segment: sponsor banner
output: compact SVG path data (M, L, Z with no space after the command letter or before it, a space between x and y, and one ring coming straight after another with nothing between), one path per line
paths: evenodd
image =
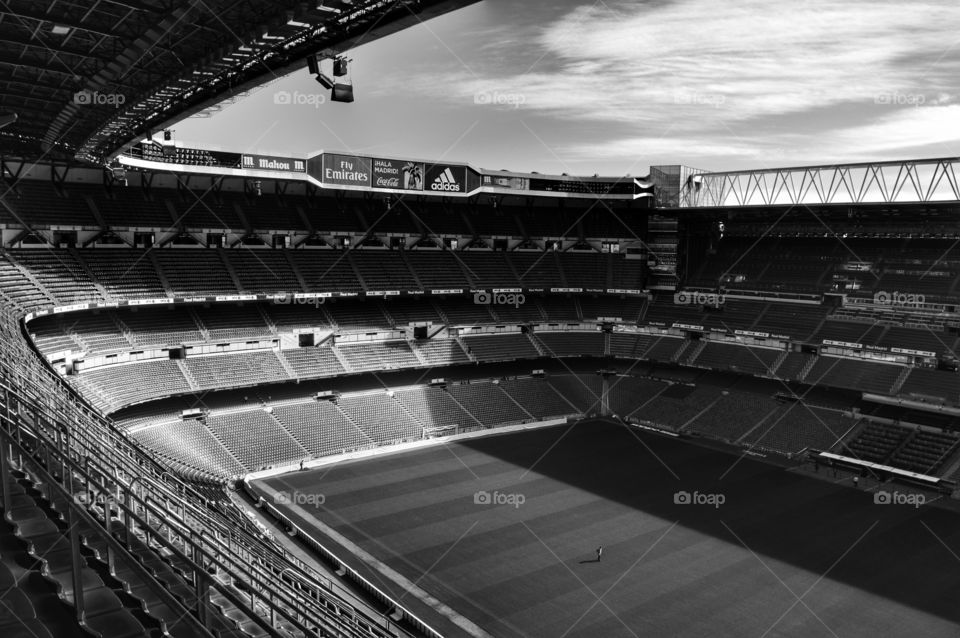
M188 303L203 303L207 301L207 297L198 296L194 297L186 297L182 299L183 302Z
M550 288L550 292L557 293L579 293L583 292L583 288L564 287L559 288Z
M280 157L259 155L250 155L244 154L242 157L242 168L246 169L288 172L306 172L306 161L301 159L284 158Z
M636 289L619 289L615 288L613 289L607 289L606 293L613 294L620 294L639 295L643 291Z
M705 327L698 325L687 324L681 323L676 323L672 324L673 329L674 328L697 331L703 331Z
M790 336L778 334L771 334L770 337L775 339L784 340L790 340L791 338Z
M425 191L438 194L449 193L466 193L466 167L443 164L435 164L426 167L425 178L424 182L425 186Z
M514 190L530 190L530 178L493 175L483 175L482 180L483 185Z
M464 293L464 289L431 289L430 293L434 295L462 294Z
M332 292L322 292L320 293L295 293L294 296L295 299L307 299L326 298L330 298L334 296Z
M425 291L419 290L409 290L411 291L407 291L407 295L423 295Z
M365 296L374 297L380 297L399 296L401 291L393 290L389 290L387 291L367 291Z
M853 349L861 349L863 348L862 344L858 343L847 342L830 340L823 340L823 345L834 346Z
M736 330L733 332L737 335L748 336L760 338L767 338L771 335L765 332L760 332L745 330Z
M423 191L423 184L425 167L423 163L388 159L372 158L372 187L377 188L401 190Z
M653 321L648 321L647 324L651 326L666 328L666 324L663 322Z
M623 323L623 319L620 317L597 317L597 321L601 322L616 323Z
M56 307L52 309L52 313L55 314L65 313L88 309L95 306L94 305L83 303L85 304L75 304L66 306L62 306Z
M889 350L895 353L919 356L932 357L937 357L936 353L932 352L909 349L903 348L894 347Z
M162 298L158 299L140 299L132 300L128 301L128 305L133 306L158 305L165 304L169 304L174 303L175 300L172 298Z
M257 299L257 295L243 294L239 294L235 295L219 295L215 297L215 301L251 301Z
M515 293L522 293L524 289L520 288L495 288L491 291L495 294L506 293L506 294Z
M324 153L322 163L323 169L321 181L325 184L364 187L371 187L372 159L365 157Z

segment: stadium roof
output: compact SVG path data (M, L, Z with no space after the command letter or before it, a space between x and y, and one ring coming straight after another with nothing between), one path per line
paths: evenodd
M0 4L0 114L17 113L18 120L0 130L0 156L101 162L125 144L162 129L183 118L302 67L307 54L333 55L480 0L315 0L311 2L280 0L55 0L46 4L29 0L10 0Z

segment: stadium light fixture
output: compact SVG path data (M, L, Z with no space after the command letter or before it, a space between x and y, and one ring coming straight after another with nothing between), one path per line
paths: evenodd
M319 83L326 89L333 89L335 85L333 80L324 74L323 73L319 73L315 76L315 80Z
M337 83L333 85L331 101L338 102L350 103L354 101L353 84Z

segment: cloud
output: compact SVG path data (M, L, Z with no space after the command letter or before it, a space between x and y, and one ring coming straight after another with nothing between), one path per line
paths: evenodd
M787 131L777 135L758 138L737 136L727 131L718 131L711 135L692 135L650 137L634 136L590 143L564 145L557 152L572 161L601 157L614 157L626 160L638 157L674 157L682 163L687 158L699 158L709 163L701 168L723 170L722 163L731 160L750 160L745 164L757 168L793 165L798 163L819 164L882 160L917 159L912 152L918 149L928 149L928 154L944 157L960 156L960 129L955 124L960 121L960 104L911 110L897 109L867 124L824 131L813 137L800 133Z
M803 156L815 160L818 149L853 157L936 143L947 137L947 119L957 113L944 107L956 103L956 78L960 73L960 47L952 48L957 39L955 26L960 23L960 4L953 0L922 0L908 5L886 1L801 0L787 4L748 0L719 6L711 0L683 0L655 5L609 2L576 7L559 19L530 31L545 61L524 73L525 64L501 65L501 73L453 73L432 90L434 97L466 105L473 95L519 95L521 115L535 114L562 122L606 123L598 142L567 147L577 155L593 151L598 157L655 154L737 157ZM857 117L845 122L839 110L857 108ZM809 115L802 131L792 117Z

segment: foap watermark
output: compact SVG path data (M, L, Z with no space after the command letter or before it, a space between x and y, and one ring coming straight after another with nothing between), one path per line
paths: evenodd
M283 90L274 93L273 98L273 102L277 105L310 106L317 108L326 103L326 97L318 93L304 93L297 90L291 92Z
M683 91L675 94L674 99L674 103L678 105L699 105L710 106L717 108L726 102L726 98L723 94L713 93L707 93L695 91Z
M118 107L126 102L126 98L124 94L118 93L108 93L96 91L92 91L84 89L73 94L73 104L85 106L111 106Z
M680 291L674 293L673 297L675 305L690 305L713 306L723 305L725 302L725 297L723 294L702 292L698 291Z
M274 494L273 500L275 505L288 506L290 505L319 507L325 504L325 495L321 493L311 492L304 492L295 490L290 492L279 491Z
M279 294L273 297L272 302L275 305L298 305L313 306L318 308L326 303L326 297L303 296L299 296L295 294Z
M890 492L881 490L874 493L874 504L879 505L904 505L918 508L926 503L926 498L924 494L919 494L907 493L896 491Z
M474 104L480 105L501 106L517 109L522 105L526 103L526 99L525 95L518 93L494 91L482 91L474 94Z
M926 101L925 95L912 93L901 93L895 90L894 92L877 94L874 99L875 104L898 106L911 106L918 107L923 105Z
M476 291L473 296L474 303L478 305L510 305L516 308L525 303L525 295L521 293L517 293Z
M525 503L526 499L525 495L521 493L506 493L498 491L489 492L481 490L474 493L474 504L479 505L510 505L517 509Z
M109 506L118 502L116 495L110 492L105 492L94 489L86 489L73 494L73 499L76 504L84 507L88 507L92 505L102 506Z
M690 492L682 490L674 493L673 498L674 503L678 505L704 505L718 508L724 504L726 500L725 494L719 493L702 493L698 491Z
M878 305L901 307L919 307L925 305L925 294L906 293L898 291L878 291L874 293L874 303Z

